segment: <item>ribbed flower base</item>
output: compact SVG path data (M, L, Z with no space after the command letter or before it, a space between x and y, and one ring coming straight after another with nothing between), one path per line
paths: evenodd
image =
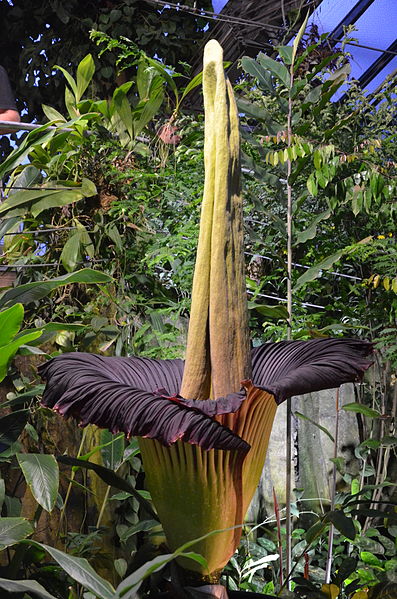
M240 540L243 520L259 480L265 459L267 447L277 406L273 396L246 383L247 397L237 413L216 418L252 445L247 455L235 451L205 450L180 441L168 448L151 439L139 439L149 489L163 526L170 549L174 550L185 543L210 533L215 533L193 545L192 550L205 556L209 566L207 572L195 561L184 559L180 563L185 568L197 571L204 575L209 575L222 569L235 551Z

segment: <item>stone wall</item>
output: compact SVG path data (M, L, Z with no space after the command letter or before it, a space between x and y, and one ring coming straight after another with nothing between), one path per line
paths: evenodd
M329 502L333 464L330 460L334 454L334 445L328 436L310 422L299 418L294 418L293 425L294 444L293 449L293 477L292 488L303 489L303 498L317 500L304 502L304 509L313 509L318 512ZM259 487L251 505L247 520L251 521L274 514L273 499L273 487L276 493L280 506L285 506L286 455L286 402L278 408L271 436L266 460ZM297 397L292 400L292 410L303 414L322 426L335 436L336 411L336 390L332 389ZM355 413L341 410L339 416L339 438L337 455L343 457L347 460L349 472L357 472L359 466L354 454L354 449L359 443L357 421ZM353 384L347 384L340 389L339 398L340 406L355 401ZM339 474L337 480L337 488L344 484Z

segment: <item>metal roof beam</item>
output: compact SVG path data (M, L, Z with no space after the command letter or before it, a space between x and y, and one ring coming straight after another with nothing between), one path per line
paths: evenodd
M397 38L377 59L359 78L358 80L362 88L365 88L371 80L375 78L386 65L395 57L395 53L397 50Z
M375 0L359 0L346 16L344 18L334 29L330 34L330 37L338 39L342 37L343 33L343 28L353 24L358 20L374 1Z

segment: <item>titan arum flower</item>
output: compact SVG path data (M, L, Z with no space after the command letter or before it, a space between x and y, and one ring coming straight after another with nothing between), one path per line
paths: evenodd
M215 530L231 529L208 537L193 547L208 561L208 572L195 562L184 562L184 567L197 570L202 579L216 582L218 574L236 550L241 534L240 527L259 480L277 406L290 396L338 386L346 382L359 380L370 363L365 357L372 351L370 343L352 339L328 339L267 343L250 351L244 267L242 207L239 184L239 142L238 115L231 85L224 75L222 49L214 39L206 46L204 56L203 85L205 113L205 184L185 363L182 359L161 360L133 357L105 357L84 353L63 354L42 365L39 371L47 382L43 403L66 417L75 417L83 427L90 423L138 437L149 489L171 550Z

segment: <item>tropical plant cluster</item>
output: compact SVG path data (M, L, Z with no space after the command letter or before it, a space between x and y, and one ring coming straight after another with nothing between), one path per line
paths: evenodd
M178 565L203 572L208 565L206 551L226 531L214 532L223 518L210 514L204 539L169 546L147 487L141 453L147 466L155 459L149 444L106 429L106 414L97 421L105 430L90 425L81 433L38 402L45 388L36 367L68 352L84 352L119 361L135 354L147 359L174 360L184 357L204 183L204 118L184 111L184 98L201 83L201 75L181 87L179 73L144 53L145 46L100 35L103 57L85 56L73 74L62 65L57 69L65 78L63 105L42 106L48 122L25 136L0 166L6 197L0 207L3 266L16 272L16 283L0 295L0 373L3 391L0 425L1 591L15 597L58 599L174 596L169 582L182 576ZM256 523L246 522L241 543L220 577L231 598L241 591L271 595L338 599L373 599L393 590L397 580L395 504L396 445L397 289L395 227L396 164L394 79L389 80L370 98L352 82L345 103L333 102L334 95L347 80L349 65L342 51L324 56L317 50L324 40L310 37L298 46L279 47L276 59L262 54L241 60L243 79L235 89L241 121L244 211L244 241L250 329L253 346L287 339L320 344L330 338L360 337L376 344L375 364L364 384L357 386L353 403L336 407L338 420L348 411L356 414L358 440L353 467L339 450L336 432L311 419L308 426L334 443L331 504L305 517L304 490L295 489L292 501L293 531L287 531L282 508L274 495L272 513L261 514ZM124 79L105 97L93 80L108 62L118 64ZM183 519L167 527L168 538L185 526ZM292 571L286 571L287 544L292 545ZM292 319L287 309L287 293L292 292ZM119 19L114 7L108 19ZM230 415L216 416L223 424ZM295 421L308 417L295 413ZM180 389L167 389L170 396Z

